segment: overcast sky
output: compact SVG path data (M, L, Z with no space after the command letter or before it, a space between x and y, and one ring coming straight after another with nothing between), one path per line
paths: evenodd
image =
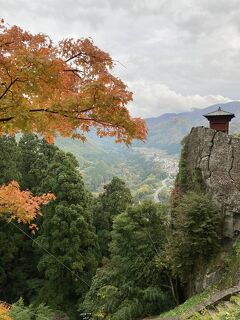
M197 107L204 107L216 103L221 103L233 100L240 100L240 0L67 0L0 0L1 10L1 15L10 25L15 24L34 33L42 32L46 33L56 41L66 37L91 37L100 48L110 53L114 60L119 60L125 67L117 64L115 74L125 81L134 93L134 103L128 107L133 115L146 117L159 115L166 112L177 112L189 110Z

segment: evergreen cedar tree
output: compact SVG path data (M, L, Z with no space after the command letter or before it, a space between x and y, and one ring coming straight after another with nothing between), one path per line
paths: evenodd
M114 217L111 235L110 249L111 259L105 259L102 267L98 269L92 281L91 287L87 293L79 310L82 312L92 312L94 319L120 319L124 320L131 319L138 319L151 314L159 314L173 305L173 300L170 294L168 282L165 275L156 264L156 260L164 249L166 233L165 231L166 227L167 207L146 201L139 204L129 207L123 212Z
M102 257L110 257L109 245L111 241L111 235L113 220L116 216L125 211L127 207L133 203L133 199L130 191L123 180L122 180L117 177L113 177L112 181L108 185L104 186L104 192L100 195L96 201L95 212L93 221L95 226L98 239Z
M121 80L112 75L111 71L114 65L112 58L94 45L90 39L65 39L55 45L49 37L43 34L33 35L16 26L7 27L2 19L0 25L0 134L14 135L19 132L35 132L46 138L48 142L52 142L58 133L65 137L77 138L82 140L86 139L85 135L91 128L95 128L97 135L101 137L108 136L115 137L117 142L131 143L132 139L144 140L148 131L143 119L131 117L126 107L127 103L132 100L132 94ZM28 222L38 215L40 206L55 197L51 194L45 194L40 197L34 197L29 191L21 191L18 183L14 182L0 188L0 215L6 212L12 212L12 217L23 222Z
M0 182L6 184L17 176L20 186L30 190L34 195L45 193L50 191L56 195L56 200L50 202L42 208L43 216L38 216L36 222L40 229L33 237L34 243L14 227L18 226L29 235L28 225L20 224L7 224L4 219L0 219L0 299L13 303L22 297L27 305L34 303L34 307L46 302L54 311L60 310L68 314L71 320L77 318L77 306L89 288L92 278L96 271L100 255L97 236L93 224L93 203L92 195L85 188L79 169L77 160L70 153L65 153L52 144L47 143L35 135L28 134L23 136L17 144L14 138L5 137L0 140L0 165L2 169L0 173ZM12 170L11 176L6 165L12 153L14 159L10 163Z

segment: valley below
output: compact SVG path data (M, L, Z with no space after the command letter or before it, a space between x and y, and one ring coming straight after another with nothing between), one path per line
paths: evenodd
M90 191L97 195L103 191L103 186L110 182L113 177L117 176L125 181L137 202L146 199L153 199L156 201L167 202L169 192L174 182L178 169L178 162L181 149L181 142L194 126L208 126L207 120L201 115L217 109L216 104L203 109L194 109L188 112L164 114L158 117L145 119L149 129L147 140L144 142L135 141L128 147L121 144L116 144L113 138L106 138L102 139L96 136L94 132L88 135L88 140L84 143L77 140L58 138L56 142L57 146L67 152L73 153L80 165L80 170L84 180L85 184ZM231 129L231 134L239 133L240 101L235 101L224 104L223 108L231 112L235 113L236 117L232 122Z

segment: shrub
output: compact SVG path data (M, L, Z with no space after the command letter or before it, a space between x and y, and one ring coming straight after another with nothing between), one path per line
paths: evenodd
M168 243L165 250L165 255L166 255L174 275L179 277L183 282L187 282L198 261L209 261L213 254L217 252L221 243L222 220L220 212L216 205L212 201L210 195L203 193L187 192L182 198L178 206L174 209L171 229Z

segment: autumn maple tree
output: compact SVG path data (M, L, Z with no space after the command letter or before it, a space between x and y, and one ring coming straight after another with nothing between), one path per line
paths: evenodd
M45 137L48 141L52 141L59 132L63 136L85 139L85 133L94 127L98 136L115 136L117 142L124 142L128 145L134 138L143 140L146 136L146 125L142 119L131 117L126 107L127 103L132 100L132 94L121 80L114 76L110 72L114 65L112 58L93 44L92 40L86 39L65 39L55 45L49 37L43 34L32 35L16 26L7 28L2 20L0 39L0 79L1 83L0 100L0 133L13 134L20 131L38 133Z
M147 132L146 125L142 119L131 117L126 107L127 103L132 100L132 94L121 80L111 74L114 63L111 57L94 45L91 39L65 39L55 45L47 35L41 34L33 35L16 26L8 27L1 19L0 24L0 134L13 135L19 132L35 132L43 136L47 141L52 142L58 133L65 137L78 138L85 141L85 135L91 128L95 128L96 132L100 137L109 136L115 137L117 142L122 142L129 144L134 138L144 140ZM36 199L29 193L21 193L18 184L13 184L0 188L0 214L8 208L17 212L14 216L24 222L38 212L40 204L45 202L47 194L44 199L40 198ZM15 194L16 201L4 199L4 194ZM26 206L22 205L26 199ZM16 206L20 206L18 211Z

